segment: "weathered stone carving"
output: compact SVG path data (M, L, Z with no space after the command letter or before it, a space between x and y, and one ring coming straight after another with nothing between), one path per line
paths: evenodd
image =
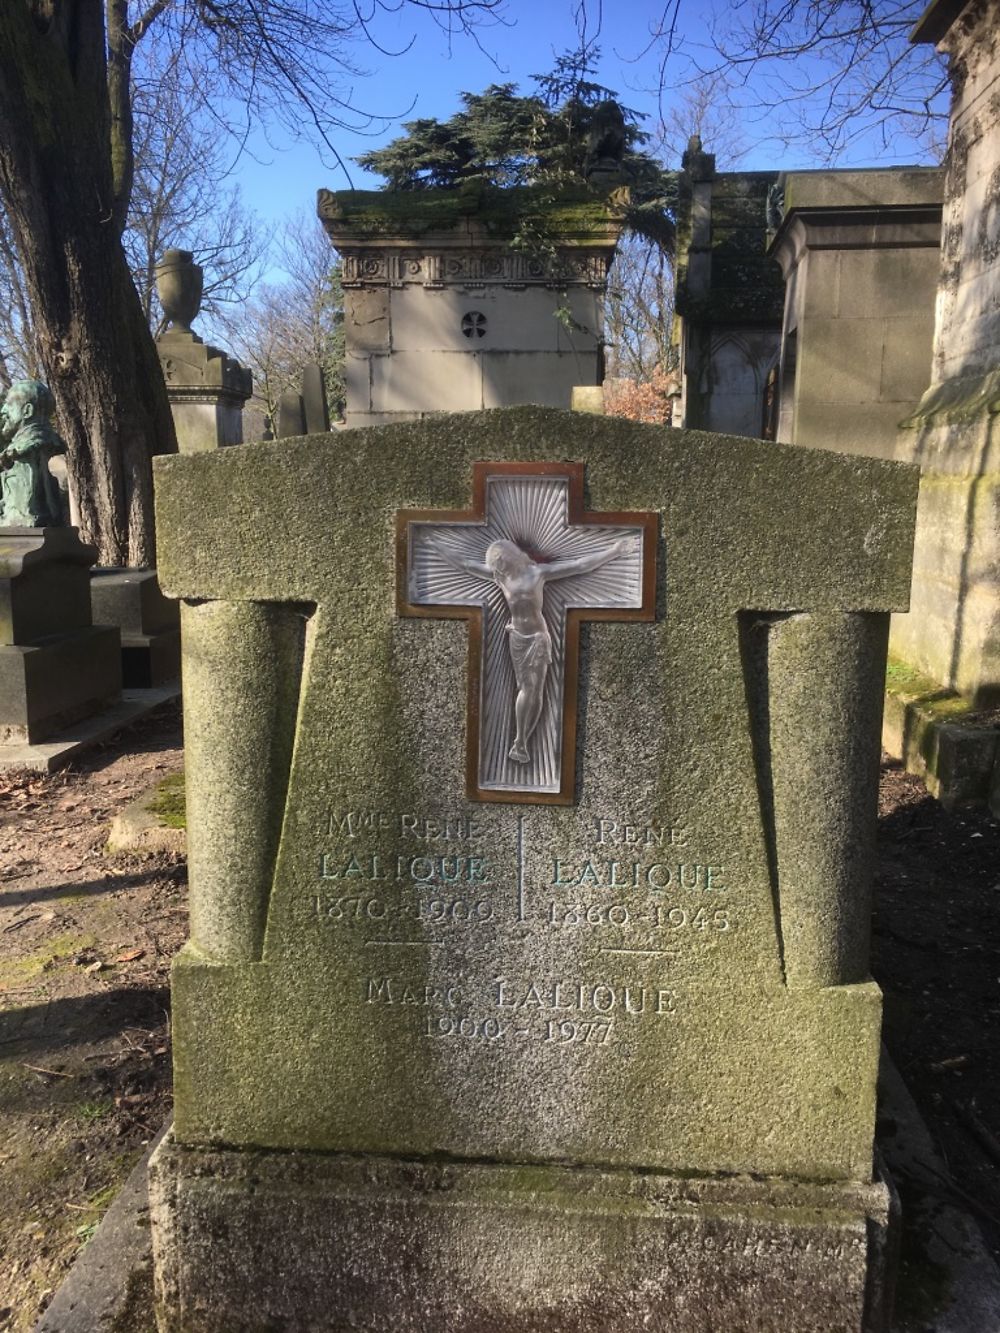
M626 149L626 130L624 114L618 103L611 99L601 102L594 110L593 121L589 132L584 174L588 180L597 183L607 183L624 178L623 161Z
M63 526L68 523L67 507L59 484L49 469L49 460L66 452L66 445L52 426L50 419L56 405L49 388L38 380L15 381L9 389L0 413L0 438L5 442L0 457L0 527L36 527Z
M381 250L377 253L339 248L343 260L343 287L418 284L425 286L501 286L542 285L557 282L562 285L581 285L601 289L605 286L608 260L605 253L592 250L582 250L560 256L554 264L539 257L521 253L476 250L436 252L415 255L411 249Z

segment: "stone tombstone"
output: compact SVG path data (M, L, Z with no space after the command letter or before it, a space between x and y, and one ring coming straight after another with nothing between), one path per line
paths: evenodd
M868 971L868 919L887 614L906 605L917 475L911 466L528 406L343 433L335 459L323 437L155 461L161 582L182 603L192 936L173 967L176 1123L150 1166L160 1330L327 1329L624 1333L639 1328L814 1333L884 1327L892 1192L872 1165L881 996Z
M176 602L164 598L160 590L155 569L127 567L98 567L91 571L91 604L96 623L118 626L121 636L123 685L130 689L149 689L176 680L180 671L180 643L179 610Z
M778 386L780 405L777 439L798 445L895 458L898 422L912 411L924 389L930 362L941 231L942 170L933 166L785 172L779 177L783 210L767 254L779 265L786 284Z
M715 155L704 150L700 136L693 135L685 152L678 180L675 318L671 341L680 371L675 406L679 425L757 438L764 432L768 377L779 356L784 291L780 271L766 255L769 198L773 198L777 172L716 172Z
M306 433L311 434L326 432L330 430L330 418L326 387L321 366L316 362L307 364L302 370L301 393Z
M341 258L344 305L346 424L356 426L396 423L442 412L468 411L531 403L568 409L575 385L599 385L604 379L604 302L608 273L622 225L624 199L617 190L620 162L614 161L615 115L602 116L604 133L594 141L592 186L494 188L470 179L459 188L412 191L318 191L318 214Z
M279 398L276 436L280 439L304 435L306 429L305 408L302 395L294 389L283 391Z

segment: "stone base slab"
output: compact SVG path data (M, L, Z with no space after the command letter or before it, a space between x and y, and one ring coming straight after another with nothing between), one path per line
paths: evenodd
M579 1168L392 1159L387 1157L199 1149L166 1138L149 1165L159 1333L254 1333L266 1330L350 1330L381 1333L632 1333L638 1329L693 1333L880 1333L887 1325L893 1264L895 1197L886 1183L821 1185L738 1177L708 1179Z
M0 771L26 769L44 773L55 772L92 746L107 739L160 706L180 697L180 685L174 684L146 690L126 690L115 705L60 733L50 740L37 744L18 743L0 744Z
M122 684L119 631L115 627L92 626L30 645L0 645L0 744L21 743L36 744L92 714L112 705L120 697Z
M882 736L883 748L893 757L902 760L906 771L923 779L928 790L947 809L990 803L997 814L991 793L1000 781L1000 730L993 712L975 708L969 700L900 663L891 661L886 686Z
M167 779L161 779L118 813L112 821L105 850L112 855L128 851L153 852L166 852L183 855L186 849L186 829L166 822L166 817L155 808L162 798L164 783L177 775L169 775Z

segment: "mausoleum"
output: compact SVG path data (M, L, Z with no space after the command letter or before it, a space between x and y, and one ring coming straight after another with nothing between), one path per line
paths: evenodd
M430 414L530 403L569 409L574 386L603 383L603 305L607 276L622 223L614 195L584 187L552 197L532 188L495 190L474 182L459 189L410 192L319 191L318 212L342 261L347 353L347 425L359 426L417 419Z

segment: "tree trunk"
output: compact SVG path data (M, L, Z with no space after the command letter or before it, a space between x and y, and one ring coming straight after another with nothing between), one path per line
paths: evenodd
M39 357L59 407L60 424L68 446L69 478L78 504L82 537L97 544L102 563L139 565L155 563L150 456L177 449L160 363L125 260L113 183L103 10L100 0L4 0L0 6L0 197L9 215L32 303Z

